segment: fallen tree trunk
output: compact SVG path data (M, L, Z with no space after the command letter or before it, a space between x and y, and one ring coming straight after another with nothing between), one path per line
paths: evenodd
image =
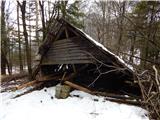
M11 75L1 76L1 82L10 82L8 81L20 79L28 76L28 73L18 73L20 74L15 74Z
M35 86L32 88L23 93L19 94L14 97L13 98L13 99L21 96L31 92L38 89L42 84L43 83L37 83L36 86Z
M142 103L138 101L135 101L131 100L133 101L129 100L118 99L108 98L104 98L109 101L114 102L121 104L125 104L129 105L140 106L142 107Z
M36 81L32 81L28 82L17 87L16 86L16 90L17 90L27 87L35 85L39 82Z
M120 94L110 93L104 92L94 91L93 94L97 95L110 97L120 99L127 100L125 99L129 100L133 100L137 99L138 100L142 98L138 97L133 96L135 97L131 96L119 95Z

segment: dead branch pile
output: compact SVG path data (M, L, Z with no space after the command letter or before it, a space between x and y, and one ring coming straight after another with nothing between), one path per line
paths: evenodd
M160 120L160 74L159 76L158 71L154 65L153 67L153 71L147 71L143 72L142 76L140 77L138 77L138 83L141 89L143 101L142 101L146 110L150 113L148 113L149 118L153 120L153 119L156 120Z
M21 73L17 74L9 75L1 76L1 92L12 91L17 90L17 86L21 86L23 84L28 82L28 74L26 73Z

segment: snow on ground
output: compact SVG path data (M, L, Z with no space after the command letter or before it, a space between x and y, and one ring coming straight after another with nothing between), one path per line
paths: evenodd
M57 99L54 97L55 93L55 87L51 87L49 88L45 88L39 91L34 91L32 92L17 98L16 99L12 99L15 95L22 92L23 91L10 92L0 93L1 98L0 113L0 120L66 120L119 120L149 120L147 119L149 118L145 117L146 111L141 108L138 107L125 105L112 102L106 101L104 97L99 97L95 96L79 91L75 91L71 92L71 96L66 99ZM79 96L80 97L75 97L75 96Z

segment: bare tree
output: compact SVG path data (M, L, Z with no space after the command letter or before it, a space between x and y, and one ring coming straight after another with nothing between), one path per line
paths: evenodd
M38 31L38 27L39 15L39 7L38 9L39 5L38 7L39 3L38 5L38 0L35 1L36 11L36 37L38 45L39 47L40 44Z
M31 56L29 48L28 37L28 35L26 27L26 18L25 20L26 16L25 18L26 8L26 1L23 1L21 5L19 1L17 1L19 6L20 6L22 15L23 30L23 34L25 39L25 46L26 50L25 48L26 53L26 57L27 61L28 72L30 77L29 79L31 80L32 76L31 61Z
M41 16L42 24L43 38L43 42L45 38L46 36L46 25L44 24L46 24L45 20L44 9L44 1L39 1L39 3L41 10Z
M1 32L2 36L1 47L1 74L6 74L6 67L8 67L8 73L11 74L9 64L7 57L8 45L8 40L9 40L7 36L6 26L5 15L6 15L5 12L5 1L1 1Z
M19 5L17 5L17 19L18 33L18 39L19 47L18 45L19 49L19 62L20 68L20 72L23 71L23 66L22 59L21 46L21 41L20 34L20 30L19 17Z

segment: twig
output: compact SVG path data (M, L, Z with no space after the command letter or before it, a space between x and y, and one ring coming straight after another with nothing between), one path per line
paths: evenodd
M95 83L99 78L101 75L107 74L111 72L118 71L121 69L119 68L115 69L105 72L101 73L100 73L94 81L89 85L87 86L89 87Z
M156 81L159 92L160 94L160 84L158 78L158 72L154 64L153 66L152 66L155 72L155 81Z

